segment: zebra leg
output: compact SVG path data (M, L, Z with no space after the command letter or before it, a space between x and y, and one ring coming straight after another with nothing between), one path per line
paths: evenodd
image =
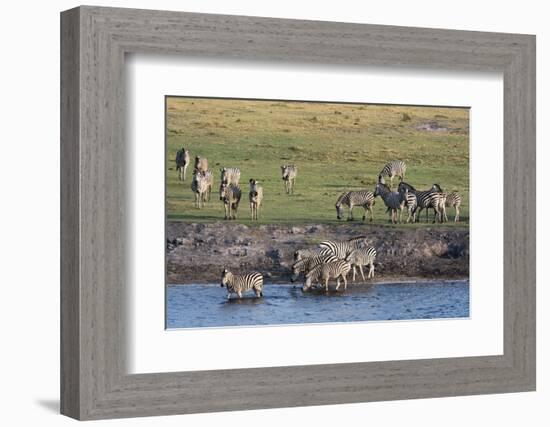
M339 275L336 279L337 281L336 292L339 288L340 286L340 277Z
M251 220L254 220L254 207L252 201L250 204L250 212Z
M353 208L353 204L350 203L349 210L348 221L353 221L353 212L352 214Z
M459 222L460 221L459 216L459 207L457 206L455 206L455 222Z
M323 279L325 282L325 289L327 293L329 290L328 284L329 280L329 278L327 277Z
M237 294L240 300L242 297L242 292L240 291L238 291Z
M371 218L370 219L371 223L372 222L374 218L373 215L373 210L371 205L368 209L369 209Z
M374 277L374 262L371 262L369 267L369 271L368 278Z
M352 282L355 282L356 272L356 267L354 264L352 267Z
M360 263L359 268L360 272L363 280L363 282L367 282L366 281L363 270L363 267Z
M187 180L186 179L186 171L188 164L185 164L183 168L183 181Z

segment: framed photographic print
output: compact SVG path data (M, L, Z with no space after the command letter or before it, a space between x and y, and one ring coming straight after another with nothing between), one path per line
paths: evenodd
M62 59L62 176L61 391L62 413L79 420L296 406L535 390L535 40L533 36L109 8L81 7L61 13Z

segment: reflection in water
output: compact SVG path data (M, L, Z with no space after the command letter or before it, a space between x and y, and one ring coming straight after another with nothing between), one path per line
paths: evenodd
M218 285L168 285L167 290L167 328L183 328L314 323L380 320L429 319L440 318L456 318L469 316L469 281L442 282L386 284L348 286L346 291L330 289L328 293L322 288L310 292L302 293L300 285L264 285L264 298L255 298L253 293L247 294L240 300L235 295L228 301L226 291Z

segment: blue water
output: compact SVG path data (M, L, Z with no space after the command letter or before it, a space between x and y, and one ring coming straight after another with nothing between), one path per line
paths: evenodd
M348 290L336 292L332 290L327 294L324 290L303 293L300 286L288 285L264 285L263 298L256 299L253 293L247 294L240 300L233 295L231 300L226 299L226 290L218 285L167 285L167 328L187 328L256 325L270 325L362 321L451 318L469 317L469 281L443 282L359 285L348 286Z

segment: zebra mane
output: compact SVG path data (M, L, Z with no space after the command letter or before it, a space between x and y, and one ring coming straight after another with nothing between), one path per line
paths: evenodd
M348 239L349 242L355 242L353 241L363 240L367 238L368 237L364 235L360 235L362 236L359 236Z
M404 187L408 189L410 191L416 191L416 189L411 185L405 182L400 182L399 185L399 187Z

